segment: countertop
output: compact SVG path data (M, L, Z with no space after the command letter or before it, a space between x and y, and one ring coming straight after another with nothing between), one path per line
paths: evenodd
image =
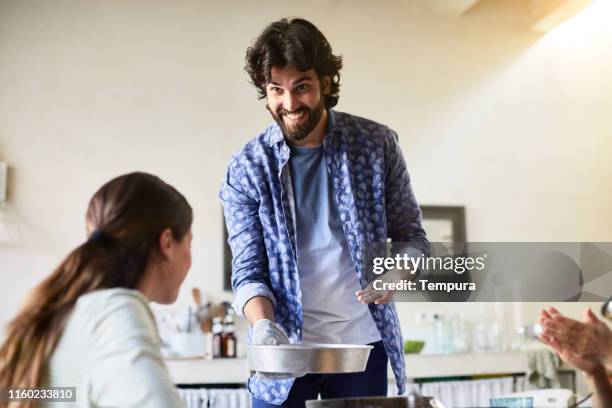
M455 354L433 355L409 354L405 355L406 365L406 374L409 379L500 374L520 373L525 372L528 366L528 356L526 351L504 351L502 352L488 352ZM192 358L168 358L166 362L173 381L178 384L244 384L249 376L246 358L224 359L207 359L200 357ZM389 379L394 378L390 369L388 373ZM563 371L571 368L562 366Z

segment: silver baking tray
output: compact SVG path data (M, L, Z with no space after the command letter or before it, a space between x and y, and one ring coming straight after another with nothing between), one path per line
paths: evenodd
M285 344L281 345L248 345L247 354L249 370L270 373L340 373L361 372L365 371L369 355L373 346L367 345L337 344Z

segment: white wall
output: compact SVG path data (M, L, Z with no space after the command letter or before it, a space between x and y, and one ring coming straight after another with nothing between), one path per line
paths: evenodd
M178 303L187 303L190 286L198 285L215 298L230 298L222 289L221 207L216 195L229 156L271 120L242 69L245 48L267 23L284 16L302 16L316 23L345 60L339 109L374 119L397 129L420 203L466 205L468 239L476 241L612 241L612 168L606 160L612 151L612 77L612 30L603 24L612 13L608 2L600 2L565 26L543 37L528 29L526 1L483 1L458 21L433 16L426 0L411 1L321 0L305 2L231 0L224 2L186 0L137 2L0 0L0 158L11 166L9 201L0 211L1 218L18 224L23 238L13 246L0 246L0 326L5 324L28 289L48 273L68 251L84 239L83 217L88 198L103 182L125 171L142 170L156 173L181 190L195 207L194 264ZM467 305L419 305L427 310L453 309L465 314L491 313L498 316L514 313L511 306ZM517 309L522 321L535 315L535 305ZM403 320L409 321L416 305L399 305ZM576 314L580 306L571 305L569 312Z

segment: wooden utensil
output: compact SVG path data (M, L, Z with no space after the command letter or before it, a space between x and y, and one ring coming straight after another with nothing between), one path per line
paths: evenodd
M198 308L202 306L202 296L200 291L198 288L194 287L193 289L192 287L192 296L196 305Z

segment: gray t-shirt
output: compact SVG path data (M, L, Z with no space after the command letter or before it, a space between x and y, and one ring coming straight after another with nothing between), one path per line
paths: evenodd
M303 341L307 343L335 343L366 344L379 341L381 338L367 306L357 300L355 293L361 289L341 223L325 161L323 145L312 148L294 146L290 145L291 152L289 161L293 185L296 216L297 261L302 297L303 320Z

